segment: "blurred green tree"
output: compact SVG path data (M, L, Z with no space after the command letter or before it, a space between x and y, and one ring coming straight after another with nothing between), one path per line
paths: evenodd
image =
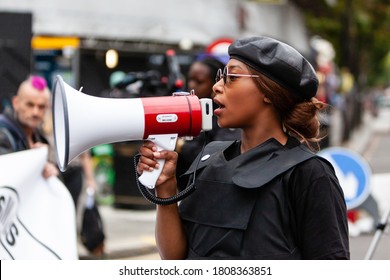
M390 41L390 0L321 0L317 1L305 0L293 0L301 8L305 15L307 24L311 35L318 35L332 43L336 51L336 64L340 67L345 67L349 69L357 79L359 86L367 86L390 85L389 71Z

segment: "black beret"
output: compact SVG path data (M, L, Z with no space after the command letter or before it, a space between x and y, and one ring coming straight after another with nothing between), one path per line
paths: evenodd
M229 47L228 52L231 58L237 59L266 76L280 85L298 95L304 100L308 100L316 95L318 84L318 80L315 72L311 64L296 50L292 47L280 41L267 37L260 36L247 38L234 41Z

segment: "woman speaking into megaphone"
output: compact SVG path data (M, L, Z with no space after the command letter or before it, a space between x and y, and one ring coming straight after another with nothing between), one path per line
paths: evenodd
M331 164L314 153L318 145L319 125L317 113L326 106L315 98L318 82L314 69L306 59L291 46L268 37L253 37L234 41L229 48L230 60L225 68L218 70L216 82L213 88L215 94L214 101L220 106L213 112L218 118L218 126L226 128L242 128L242 133L240 141L225 141L209 143L190 167L180 178L176 178L177 152L158 149L153 142L148 141L141 147L137 170L139 174L159 168L157 161L163 159L165 163L156 183L155 194L161 198L171 197L194 181L195 191L179 203L157 206L156 239L160 254L163 259L350 259L346 207L342 190Z

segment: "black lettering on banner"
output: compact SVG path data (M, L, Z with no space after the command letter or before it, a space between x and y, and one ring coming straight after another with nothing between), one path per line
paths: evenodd
M18 217L19 206L20 206L18 191L14 188L6 186L0 186L0 240L0 244L10 259L18 259L22 254L24 258L29 255L25 252L32 252L31 257L39 256L44 259L61 259L59 255L35 236L29 230ZM28 248L31 250L22 250L20 248Z
M3 211L3 209L5 202L5 198L2 194L0 197L0 216Z
M16 192L13 188L5 186L1 188L4 192L0 195L0 231L5 235L5 239L8 245L12 246L16 245L17 237L19 235L19 231L14 221L17 216L18 200L18 196Z
M14 246L16 242L16 235L17 237L19 232L15 224L12 224L9 230L6 234L6 239L7 243L11 246Z

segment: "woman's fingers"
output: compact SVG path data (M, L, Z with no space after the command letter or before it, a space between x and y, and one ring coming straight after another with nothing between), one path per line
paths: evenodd
M153 169L158 167L158 164L155 158L153 153L157 151L157 148L152 141L145 141L144 143L139 149L140 156L139 161L137 165L137 171L140 175L144 171L152 171Z

